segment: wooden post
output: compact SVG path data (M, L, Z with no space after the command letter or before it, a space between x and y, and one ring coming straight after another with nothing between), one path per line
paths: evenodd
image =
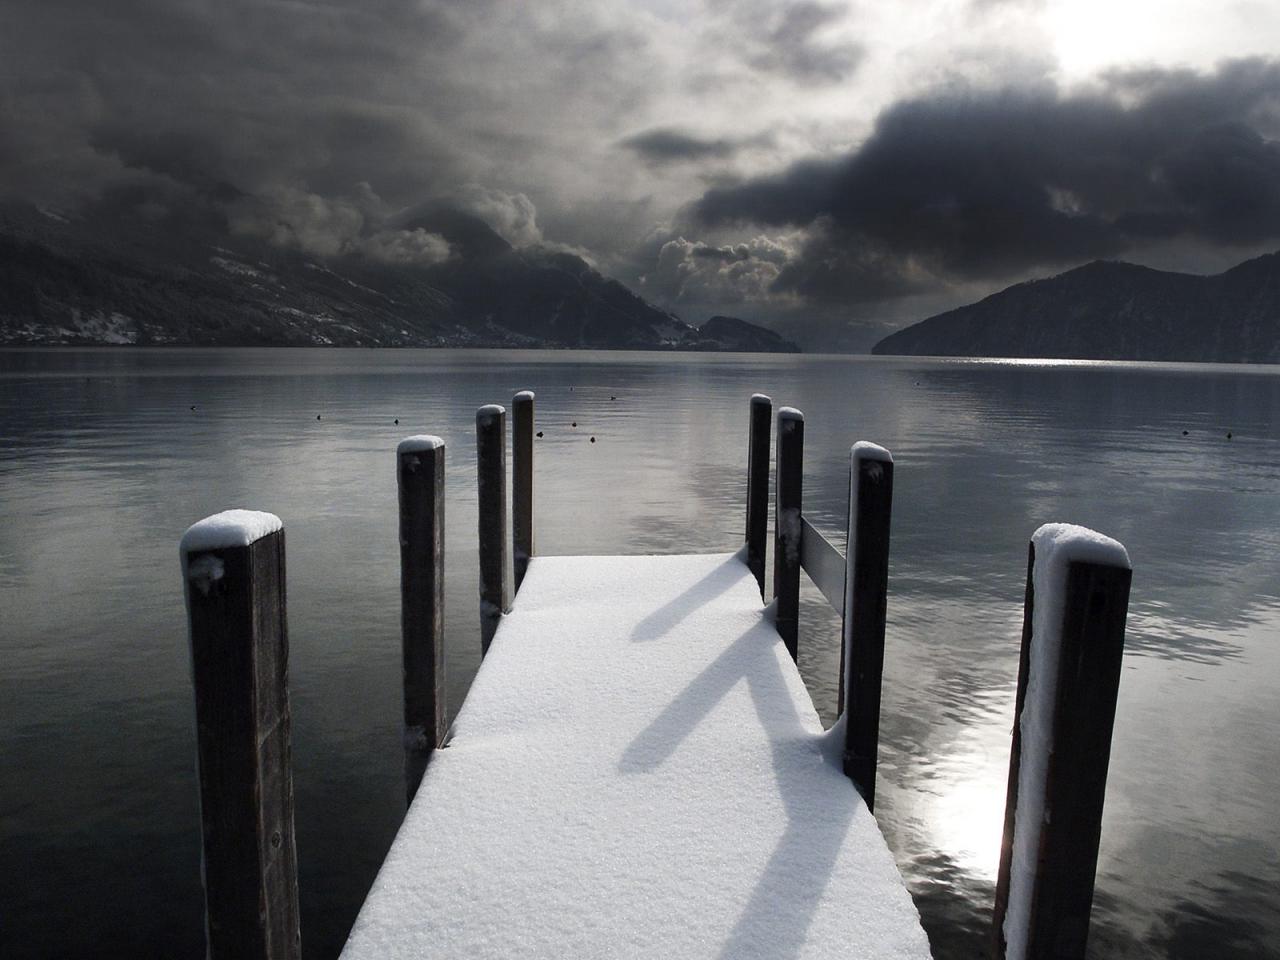
M768 526L768 502L772 406L770 397L759 393L751 395L750 407L745 539L747 550L747 565L757 580L763 600Z
M841 673L843 708L846 719L843 767L873 813L878 759L878 734L885 637L893 473L893 460L887 449L861 441L850 450L850 489Z
M477 441L480 593L481 642L482 654L487 652L502 615L510 609L510 590L507 570L510 563L507 534L508 521L505 442L506 412L502 406L493 404L480 407L476 419Z
M182 539L181 552L192 661L201 810L208 960L298 959L301 955L291 769L284 533L278 517L237 509L212 516L190 527Z
M531 391L522 391L515 394L513 401L512 446L512 482L513 568L514 592L518 593L534 550L533 504L534 406L535 394Z
M402 658L403 662L405 771L408 798L411 802L433 750L443 744L446 731L446 690L443 628L445 511L445 444L438 436L417 436L404 439L397 448L401 574Z
M775 600L776 628L794 661L797 657L799 584L801 568L802 509L802 480L804 417L800 411L788 406L778 410L774 563L773 589Z
M995 955L1002 960L1079 960L1085 956L1131 578L1128 558L1121 544L1080 528L1057 523L1038 529L1030 548L1007 798L994 916Z

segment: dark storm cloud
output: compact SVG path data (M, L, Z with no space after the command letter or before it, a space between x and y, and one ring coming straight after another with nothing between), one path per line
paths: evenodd
M0 123L10 147L0 155L6 193L72 201L91 197L121 179L142 183L152 177L200 184L225 180L250 190L266 182L304 179L320 190L335 182L345 189L369 176L371 156L378 172L391 165L386 179L407 192L424 189L450 158L444 138L434 135L431 121L441 119L439 106L400 103L389 80L398 71L410 71L423 52L445 46L461 31L453 15L427 4L390 0L357 5L171 2L156 0L17 2L6 5L5 71L0 78Z
M1261 61L1234 63L1210 76L1159 69L1112 74L1085 92L1057 90L1041 79L1051 71L1032 43L930 42L908 67L896 31L915 15L832 0L710 0L688 5L565 0L536 4L473 0L9 0L0 6L0 200L24 199L65 213L85 208L112 216L231 229L316 253L357 250L391 260L443 257L438 238L398 229L393 214L423 202L447 201L483 217L513 244L568 247L673 305L729 300L799 309L815 303L881 305L905 292L929 291L1185 237L1210 245L1245 243L1278 235L1276 67ZM900 85L915 88L948 82L950 93L901 101L883 111L869 139L842 157L829 153ZM960 82L1011 83L1025 79L1014 93L958 92ZM812 153L816 157L766 177L760 171ZM681 206L704 192L690 220ZM987 0L1007 6L1034 6L1033 0ZM877 41L873 24L892 26Z
M737 143L728 139L707 139L669 128L659 128L623 139L619 145L632 151L648 163L659 164L729 158L737 149Z
M805 0L780 4L773 0L714 0L708 5L722 17L721 31L727 30L745 63L755 70L777 74L801 85L831 84L847 79L864 60L866 53L864 44L832 31L846 20L848 12L846 5Z
M751 58L751 63L759 68L783 72L803 82L815 83L834 82L844 79L855 70L864 58L865 48L857 42L823 42L818 35L823 28L839 21L844 13L839 7L803 0L783 7L778 12L767 35L767 43L764 50Z
M746 148L767 145L772 139L766 136L743 138L706 138L673 128L657 128L620 140L619 145L633 152L649 165L663 165L677 163L727 160Z
M1214 244L1244 245L1280 239L1280 145L1269 139L1280 126L1280 63L1249 59L1226 64L1212 74L1152 70L1112 73L1090 91L1064 94L1047 84L1031 90L949 92L897 103L879 115L870 138L844 157L798 163L781 173L707 191L694 207L695 218L705 225L750 224L775 227L822 227L774 285L815 297L846 297L859 290L893 289L912 263L950 280L998 278L1035 268L1117 255L1144 242L1182 238Z
M100 154L116 157L124 167L166 176L181 183L194 184L218 180L226 173L223 158L216 142L188 131L166 130L147 132L112 121L94 126L88 132L88 145Z
M926 288L920 277L915 277L901 260L868 244L849 244L846 235L832 229L828 220L818 222L795 256L784 265L771 286L771 292L795 295L808 302L853 305L877 303L919 292Z
M328 206L346 209L362 183L370 185L389 211L427 200L485 192L528 200L538 190L574 212L570 227L610 237L620 233L593 205L604 190L584 198L578 186L596 170L573 171L573 162L590 155L591 140L612 144L625 132L624 118L645 113L657 57L635 13L623 6L606 10L439 0L336 0L332 2L253 0L112 0L13 0L0 7L0 198L26 200L66 211L103 205L153 217L184 204L215 206L244 194L254 198L252 222L261 222L272 199L281 199L281 219ZM313 236L315 223L347 223L347 216L309 216L272 236Z

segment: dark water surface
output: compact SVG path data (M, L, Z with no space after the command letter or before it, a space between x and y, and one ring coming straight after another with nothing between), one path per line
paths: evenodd
M1006 778L1028 537L1042 521L1067 520L1092 526L1127 544L1135 570L1091 941L1092 957L1280 958L1280 763L1280 369L1130 364L959 362L858 358L431 351L66 349L0 352L0 956L198 957L204 953L193 723L177 540L190 522L232 505L273 511L286 521L297 825L305 955L335 957L403 813L394 445L404 435L432 431L448 442L448 667L455 710L478 663L475 534L474 408L527 387L538 391L537 532L540 553L635 553L733 549L742 537L748 395L758 390L806 411L806 514L831 536L843 529L849 444L867 438L890 446L897 461L878 814L941 958L985 956ZM833 719L838 622L813 588L802 606L801 669L825 721Z

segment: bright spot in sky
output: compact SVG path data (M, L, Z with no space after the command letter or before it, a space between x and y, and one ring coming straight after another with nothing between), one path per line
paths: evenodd
M1191 0L1050 0L1044 13L1044 24L1063 72L1070 79L1079 79L1106 67L1155 63L1206 68L1225 58L1275 54L1280 45L1280 3L1242 0L1214 3Z

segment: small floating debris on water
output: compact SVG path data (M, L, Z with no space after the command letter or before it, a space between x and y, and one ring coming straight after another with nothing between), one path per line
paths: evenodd
M591 437L590 438L590 442L594 444L596 442L596 438L593 436Z
M578 424L577 423L576 421L575 421L571 423L572 428L573 427L576 428Z
M574 387L572 386L569 387L569 392L573 392L574 391Z
M611 395L610 398L611 401L616 401L617 399L618 398L614 395Z
M543 436L543 431L539 431L535 434L537 438L542 438Z
M196 405L195 406L194 404L190 406L190 410L193 411L197 410Z
M1226 434L1226 439L1230 440L1231 438L1232 440L1232 433L1233 432L1229 431Z
M1184 429L1182 432L1183 437L1184 436L1188 436L1189 435L1189 431L1188 431Z
M397 417L394 421L395 426L396 425L399 425L399 420Z
M323 418L320 417L322 416L318 414L317 413L316 420L319 421Z

